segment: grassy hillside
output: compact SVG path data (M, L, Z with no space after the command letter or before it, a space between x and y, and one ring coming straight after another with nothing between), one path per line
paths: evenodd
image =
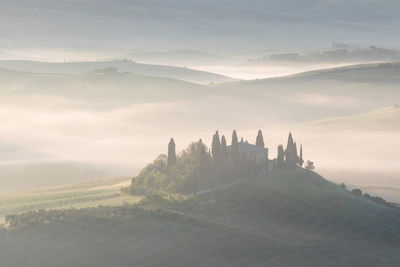
M400 71L400 63L396 62L392 63L379 63L365 64L353 65L342 67L335 68L331 69L312 71L289 76L296 79L313 79L311 78L323 79L342 80L360 82L360 81L367 82L384 82L388 83L395 82L399 82L400 79L398 75Z
M234 81L234 79L229 77L212 73L194 70L186 68L163 65L157 65L143 64L119 60L112 62L87 62L55 63L35 61L11 60L0 60L0 68L10 69L20 71L42 73L76 74L80 74L98 69L102 69L112 67L117 69L121 72L130 72L138 75L162 77L167 78L177 79L190 82L203 84L229 82Z
M56 209L90 207L94 207L100 205L121 205L124 203L134 203L140 200L140 197L126 197L119 194L120 188L127 186L130 182L130 178L117 178L69 185L58 187L53 187L39 190L35 190L0 194L0 224L4 222L4 216L8 214L13 214L44 209L48 210L52 209Z
M366 265L385 266L395 265L399 260L400 232L398 226L400 222L400 211L377 204L363 197L358 196L327 181L318 175L299 170L272 173L254 178L240 184L184 200L164 199L157 197L148 198L136 206L106 207L77 210L54 211L25 214L11 219L11 227L17 234L0 233L7 242L0 250L4 254L0 258L6 266L17 266L22 262L29 262L30 266L106 266L116 262L123 266L185 266L189 263L195 266L267 266L341 266L345 265L360 266Z
M400 217L400 211L384 207L374 203L362 197L358 197L349 191L345 190L314 173L309 173L300 169L296 171L283 171L275 172L266 176L261 176L231 188L224 189L200 196L193 202L183 203L182 208L178 205L172 207L196 216L200 216L241 227L251 231L255 231L269 235L273 233L278 235L293 231L298 234L305 233L312 235L317 234L323 236L350 237L355 240L360 239L378 238L386 235L386 231L393 233L394 240L400 241L400 233L397 228Z

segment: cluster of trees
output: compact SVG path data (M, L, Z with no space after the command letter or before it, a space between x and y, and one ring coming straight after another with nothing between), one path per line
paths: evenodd
M179 155L177 156L175 140L171 137L168 147L168 155L161 154L153 163L146 166L137 176L132 179L132 184L129 190L133 193L146 193L149 191L166 191L172 193L195 193L201 190L210 188L237 180L241 176L250 176L266 166L259 166L253 162L246 161L240 156L238 136L236 130L233 130L232 135L231 148L228 153L228 147L225 135L220 136L217 130L213 136L211 148L204 145L201 139L197 142L193 142ZM256 145L264 147L264 142L261 130L259 130L256 140Z
M284 149L283 145L279 145L277 151L276 168L279 169L294 169L298 167L296 166L302 167L304 163L302 144L300 147L300 151L298 155L298 151L296 142L294 142L293 137L291 133L289 133L286 149ZM310 170L314 169L314 165L313 162L308 161L306 167L309 171Z
M397 206L395 204L388 202L384 199L380 197L375 196L371 196L371 195L367 193L363 193L361 189L356 188L351 190L351 192L355 195L361 197L363 197L379 204L382 205L392 208L397 208ZM346 189L346 186L343 182L340 186L344 189Z
M165 191L171 193L186 193L197 192L198 188L202 188L211 183L212 179L211 179L213 160L208 152L208 148L203 144L202 140L192 143L179 155L176 154L175 147L176 147L174 139L172 137L168 146L168 156L164 154L159 155L152 163L147 165L137 176L132 179L132 183L129 189L131 193L147 193L153 191Z
M128 190L132 193L137 193L142 194L151 191L165 191L171 193L196 193L200 191L238 180L238 179L252 176L259 172L268 168L268 158L266 158L265 164L257 164L256 160L245 158L239 150L239 142L236 130L232 131L231 147L228 147L225 135L220 136L217 130L213 136L210 149L200 140L189 145L181 154L177 155L175 140L171 137L168 147L168 155L162 154L155 159L154 162L146 166L137 176L132 179L132 184ZM292 134L290 132L285 150L281 144L278 148L278 156L276 162L276 169L293 169L304 164L302 146L300 146L300 152L298 155L297 144L293 140ZM256 139L255 145L264 148L265 146L264 138L261 130L259 130ZM311 171L314 167L312 162L308 162L306 168Z

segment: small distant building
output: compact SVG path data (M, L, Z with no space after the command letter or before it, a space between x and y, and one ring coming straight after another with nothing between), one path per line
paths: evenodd
M108 68L98 69L94 69L94 70L82 73L84 75L94 75L101 76L112 75L116 75L121 74L118 70L117 68L113 67L106 67Z
M238 149L240 157L240 158L249 161L253 161L258 164L267 164L268 162L268 149L260 146L258 146L251 144L246 141L241 140L238 144ZM230 159L232 148L231 146L228 146L227 149L229 159Z

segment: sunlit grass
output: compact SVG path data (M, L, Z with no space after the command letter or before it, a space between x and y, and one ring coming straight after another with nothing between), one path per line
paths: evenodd
M142 198L137 196L126 196L119 193L120 186L129 182L129 179L120 178L116 179L67 186L47 189L38 191L20 192L0 196L0 223L4 223L4 215L13 214L42 209L57 209L74 208L95 207L100 205L107 206L115 206L125 204L131 204L136 203Z

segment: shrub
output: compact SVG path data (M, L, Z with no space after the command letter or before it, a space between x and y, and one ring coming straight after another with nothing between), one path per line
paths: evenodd
M355 194L357 196L362 196L363 194L361 190L359 189L354 189L352 190L353 194Z

